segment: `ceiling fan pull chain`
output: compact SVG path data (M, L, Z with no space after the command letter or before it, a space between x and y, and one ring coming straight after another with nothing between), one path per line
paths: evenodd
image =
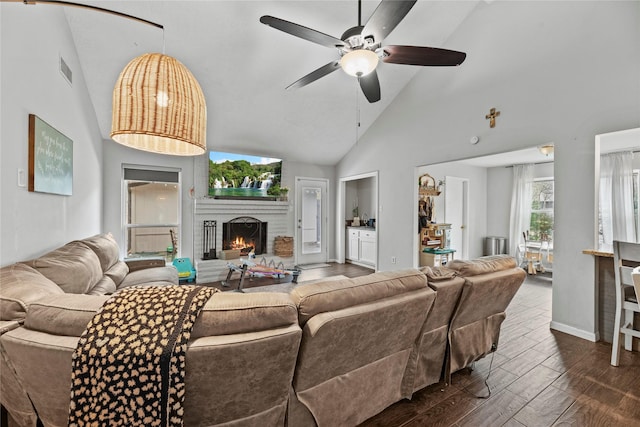
M355 93L356 117L356 146L359 142L359 130L361 126L360 115L360 109L359 102L360 94L359 96L360 77L358 77L356 81L357 82L356 87Z

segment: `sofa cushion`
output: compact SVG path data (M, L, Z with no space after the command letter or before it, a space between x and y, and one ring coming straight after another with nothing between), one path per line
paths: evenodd
M452 260L447 265L448 268L456 271L462 276L467 277L515 268L517 265L515 258L509 255L492 255L478 258L474 260Z
M298 308L298 314L300 325L304 325L314 315L325 312L330 312L353 306L372 302L427 287L426 275L415 269L402 270L376 273L347 280L333 280L306 285L302 284L292 290L291 295Z
M179 284L179 279L177 270L173 265L165 267L157 267L139 270L131 272L118 284L118 289L131 286L142 285L156 285L160 286L165 285L175 285Z
M191 339L202 337L226 335L255 332L288 327L297 323L297 310L289 294L269 292L248 294L228 292L220 292L213 295L201 311L192 330Z
M58 285L64 292L80 294L88 292L102 277L102 272L98 256L88 246L78 240L67 244L46 254L39 258L24 263L34 268Z
M27 310L30 304L41 299L41 298L65 293L60 287L34 269L22 263L18 263L0 268L0 320L20 320L26 317Z
M123 261L118 261L108 269L104 271L104 275L112 279L116 287L122 282L129 272L129 268L127 264Z
M105 272L119 261L119 246L111 234L112 233L99 234L79 241L83 243L93 250L94 252L99 258L102 271Z
M459 275L458 272L449 268L445 267L433 266L435 267L428 266L420 267L420 271L424 273L427 277L429 283L434 282L443 281L451 279Z
M31 330L62 336L67 336L80 337L89 322L110 296L85 295L73 294L63 294L40 301L31 305L25 321L25 327Z
M88 295L102 295L113 294L117 289L116 285L112 279L107 276L103 276L103 278L98 282L90 289L85 293Z

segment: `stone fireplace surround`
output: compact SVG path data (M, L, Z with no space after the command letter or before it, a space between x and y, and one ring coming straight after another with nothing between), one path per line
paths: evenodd
M268 261L273 260L276 264L281 261L287 266L293 265L293 258L283 258L273 255L274 240L276 236L292 236L291 226L293 215L293 209L288 201L234 200L224 199L203 198L194 200L193 240L194 244L194 266L197 272L196 283L206 283L225 279L228 271L227 262L239 262L239 259L233 260L203 260L203 220L217 220L216 241L216 246L218 253L218 258L223 245L222 238L222 228L224 223L241 216L249 216L268 223L266 247L266 253L257 256L258 261L263 257Z

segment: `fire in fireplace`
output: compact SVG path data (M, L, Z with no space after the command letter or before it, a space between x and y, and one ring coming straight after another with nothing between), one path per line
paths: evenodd
M223 250L236 249L240 249L242 255L246 255L253 250L256 255L265 254L267 247L267 222L263 222L253 217L237 217L223 224Z

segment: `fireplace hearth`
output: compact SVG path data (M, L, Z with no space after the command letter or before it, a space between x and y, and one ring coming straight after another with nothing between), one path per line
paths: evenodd
M248 254L252 251L257 255L266 253L267 243L267 223L259 220L253 217L244 216L237 217L227 222L223 223L222 229L223 233L222 250L239 249L242 256Z

